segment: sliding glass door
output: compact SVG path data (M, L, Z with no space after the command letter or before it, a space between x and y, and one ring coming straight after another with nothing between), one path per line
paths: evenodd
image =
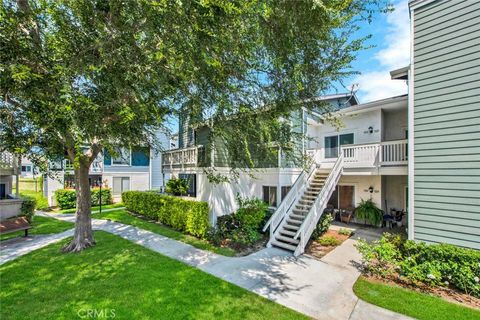
M354 136L353 132L348 134L344 134L332 136L325 137L325 158L337 158L339 154L341 145L347 145L354 144Z

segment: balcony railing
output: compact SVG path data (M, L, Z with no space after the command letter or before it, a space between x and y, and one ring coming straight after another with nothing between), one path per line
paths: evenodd
M7 152L3 152L1 153L0 154L0 167L6 169L10 169L14 167L14 162L15 158L13 155L13 154Z
M348 145L340 147L344 157L344 168L373 168L383 166L404 166L408 164L407 151L407 140L398 140L394 141L387 141L379 143L361 144ZM311 149L307 150L307 154L314 159L317 164L330 163L332 159L324 158L325 150L323 149Z
M97 159L93 161L90 167L90 173L102 173L103 171L103 161L98 159ZM63 167L64 171L73 171L74 169L73 163L70 160L66 159L63 163Z
M197 165L198 161L199 149L199 145L194 147L186 148L182 149L178 149L167 151L162 153L162 164L164 168L184 167L187 166L191 167Z

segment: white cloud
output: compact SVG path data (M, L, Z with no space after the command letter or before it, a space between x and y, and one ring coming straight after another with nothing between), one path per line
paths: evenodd
M359 83L360 87L359 91L357 93L359 96L361 103L372 101L404 94L408 93L407 92L407 86L406 81L400 80L391 80L390 75L388 71L384 70L385 71L380 71L368 72L363 74L359 76L355 79L355 83Z
M405 81L397 80L391 80L389 72L396 69L409 65L410 49L410 25L408 7L408 0L400 0L395 5L395 11L389 14L386 19L387 24L386 29L386 34L383 40L384 48L380 50L375 54L374 58L380 68L366 72L355 78L354 83L359 83L359 90L357 94L360 98L361 102L366 102L407 93L407 86Z

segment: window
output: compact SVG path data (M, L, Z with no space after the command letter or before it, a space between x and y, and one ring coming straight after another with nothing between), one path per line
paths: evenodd
M287 195L291 188L291 186L282 186L281 189L281 201L283 201L286 195Z
M328 205L336 209L346 209L355 207L355 193L354 186L337 185L329 200Z
M187 191L187 195L192 197L196 197L196 175L194 174L179 174L179 178L187 181L189 185L189 189Z
M123 192L131 190L130 189L130 178L128 177L113 177L113 195L121 195Z
M354 142L354 136L353 132L348 134L344 134L333 136L325 137L325 158L334 158L338 157L340 146L345 145L353 144Z
M271 207L276 207L277 205L277 187L275 186L263 186L263 200Z
M31 172L31 166L29 165L22 165L21 170L23 172Z
M130 164L130 152L128 149L122 148L117 148L116 151L116 155L114 158L112 155L112 165L125 166L131 165Z
M134 147L136 148L132 148L132 166L149 166L150 158L149 152L149 148L141 147Z

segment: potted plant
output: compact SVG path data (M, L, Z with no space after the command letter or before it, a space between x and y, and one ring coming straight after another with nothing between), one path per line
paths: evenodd
M383 211L379 208L375 204L372 199L364 200L362 199L359 205L355 210L355 214L358 219L362 219L366 221L367 221L374 226L379 226L381 223L383 219Z

